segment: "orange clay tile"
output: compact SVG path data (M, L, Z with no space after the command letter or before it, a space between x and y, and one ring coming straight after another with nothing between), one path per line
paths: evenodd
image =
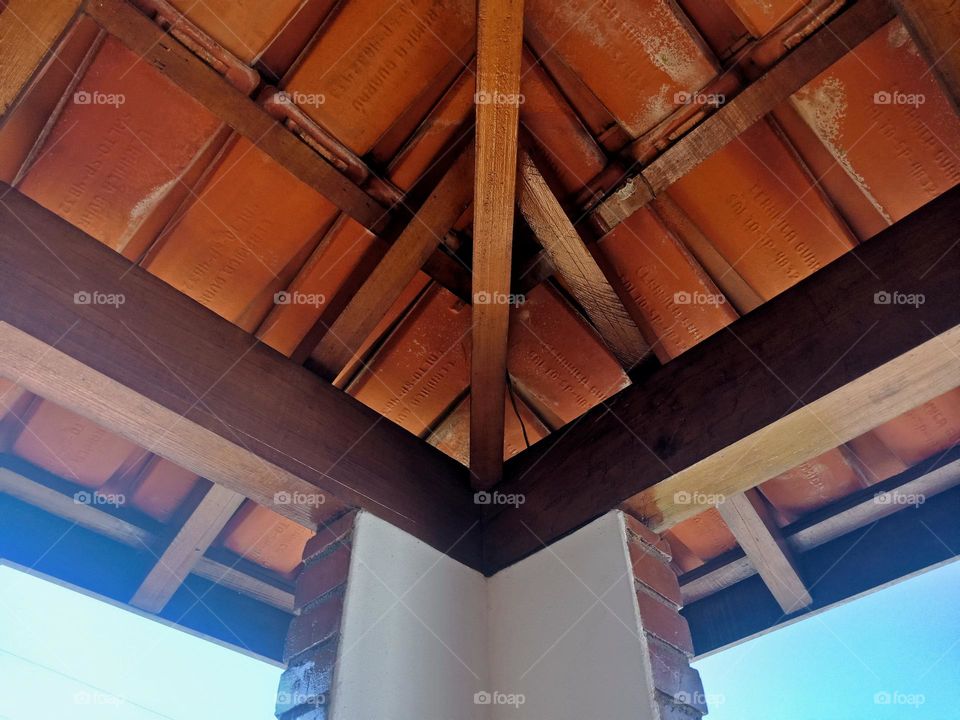
M848 454L848 461L852 458L861 468L865 479L870 485L880 482L900 473L907 469L907 464L888 448L872 430L845 443Z
M274 37L261 55L256 65L268 83L274 83L286 74L298 56L328 16L331 10L337 5L339 0L302 0L289 22L284 25Z
M878 427L873 431L885 445L909 466L937 453L943 452L960 441L960 387L934 399Z
M131 258L139 256L174 209L163 200L183 189L183 181L196 161L216 137L220 122L171 82L112 38L106 40L78 86L74 98L59 118L36 161L21 184L21 191L109 246Z
M434 285L417 303L370 362L368 367L348 389L349 394L416 435L424 435L468 387L469 379L470 337L470 307L442 288Z
M847 461L839 449L833 449L794 468L760 485L760 490L786 521L790 522L807 513L831 503L863 487L860 477Z
M853 240L848 230L820 193L814 189L810 177L784 142L768 123L760 121L668 189L669 195L686 213L725 258L762 297L768 300L852 248Z
M553 82L539 64L535 64L529 52L523 52L521 90L524 100L520 107L520 118L545 165L544 170L564 195L571 195L586 185L604 169L606 162L603 152L588 132Z
M787 20L808 3L803 0L725 0L728 5L755 37L761 37Z
M891 222L898 220L956 184L960 181L960 123L903 25L895 19L857 47L793 96L793 104L837 160L877 209Z
M285 289L327 228L331 225L337 212L333 205L312 189L301 182L245 138L236 136L198 191L198 195L161 237L142 264L146 269L227 319L250 331L255 329L274 305L274 293Z
M575 418L628 385L629 380L618 363L597 335L552 287L543 283L526 295L525 302L511 309L509 331L508 369L516 390L549 425L558 427Z
M674 538L679 541L702 561L707 561L737 546L737 541L715 508L711 508L674 526L666 535L668 542L672 545Z
M252 64L278 32L291 20L295 11L303 4L301 0L273 0L269 2L237 2L233 0L169 0L170 4L232 54L245 63Z
M547 435L550 431L518 396L514 398L515 410L508 391L505 394L504 458L507 460L528 447L527 440L532 445ZM469 434L470 418L470 399L468 395L428 438L428 442L466 466L469 466L469 456L470 440Z
M609 269L607 274L634 320L643 331L658 358L663 362L675 357L736 319L737 314L723 295L650 209L642 208L604 237L597 245L603 265Z
M69 481L92 488L101 487L114 475L125 468L143 454L134 444L98 426L92 422L52 403L45 401L38 404L13 446L14 454Z
M198 476L166 460L159 458L153 458L129 494L129 504L158 521L165 522L171 518L196 485L198 481Z
M247 500L226 525L218 541L223 546L247 560L263 567L291 577L299 566L304 546L312 534L308 529L264 507Z
M342 308L376 264L385 251L385 244L353 220L341 215L286 290L292 300L300 297L301 301L275 305L257 332L260 339L283 354L291 355L312 327L322 318L332 323L336 308Z
M632 136L637 137L668 115L679 105L675 94L694 92L708 83L716 74L715 63L701 38L672 2L665 0L637 0L627 3L604 0L586 4L569 0L528 0L525 5L525 24L531 26L548 48L579 76Z
M747 38L748 32L744 25L726 2L717 2L717 0L678 0L678 5L692 21L718 58L725 58L732 54Z
M91 19L84 17L72 26L59 46L46 62L37 77L23 95L16 106L4 120L0 129L0 178L3 182L12 183L64 93L89 52L98 32L98 25Z
M285 87L297 100L297 94L313 99L299 103L304 111L357 154L364 154L432 79L443 70L475 32L475 3L464 0L402 0L386 4L378 0L350 0L325 26L319 38L288 78Z

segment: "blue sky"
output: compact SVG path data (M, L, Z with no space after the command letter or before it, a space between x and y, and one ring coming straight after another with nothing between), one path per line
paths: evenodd
M207 720L218 717L233 720L267 720L273 717L273 704L280 672L278 667L11 568L0 565L0 720Z
M960 718L960 562L955 562L696 662L710 707L709 720L953 720Z
M265 720L271 717L280 668L6 566L0 566L0 720L206 720L217 717L235 720ZM697 662L711 708L710 720L956 720L960 682L960 564L956 562Z

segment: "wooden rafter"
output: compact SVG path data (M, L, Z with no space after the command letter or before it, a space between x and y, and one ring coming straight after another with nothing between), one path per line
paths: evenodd
M475 487L487 488L499 482L502 474L505 388L513 223L514 216L523 19L523 0L479 0L476 102L476 159L474 213L472 348L471 378L470 467Z
M496 569L510 563L628 500L630 507L660 531L711 506L713 494L729 495L747 490L956 386L960 377L960 296L955 292L960 283L960 188L953 189L717 334L587 414L565 433L542 441L510 462L502 491L523 493L527 501L519 508L502 509L485 523L486 556ZM900 303L881 302L899 292Z
M365 508L469 564L478 562L476 537L464 537L474 525L475 510L465 485L462 466L269 348L14 190L3 185L0 222L0 374L207 479L223 485L312 528L319 515L340 503ZM105 301L123 296L122 304L77 304L77 293L96 294ZM275 503L279 492L303 498L303 502Z
M522 150L519 156L518 183L518 199L521 212L563 280L565 285L580 304L610 349L626 368L631 369L649 355L650 348L624 306L541 174L529 152Z

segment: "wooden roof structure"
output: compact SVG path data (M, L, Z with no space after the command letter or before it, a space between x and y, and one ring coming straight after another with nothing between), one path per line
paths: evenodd
M355 506L376 514L473 568L494 573L618 506L666 535L699 652L711 650L952 557L953 538L960 499L960 62L960 12L943 0L786 0L490 1L285 0L248 4L219 0L5 0L0 18L0 556L256 652L278 658L301 551L314 530Z

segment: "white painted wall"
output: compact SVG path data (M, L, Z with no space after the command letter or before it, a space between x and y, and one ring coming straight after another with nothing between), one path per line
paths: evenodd
M487 706L474 704L474 695L487 686L486 578L399 529L363 511L356 521L333 697L332 720L488 720Z
M492 688L507 693L523 693L526 702L518 708L496 705L490 720L578 720L600 718L604 720L645 720L650 704L648 661L639 625L633 578L626 547L624 522L620 512L612 512L549 547L493 576L488 582L489 648Z
M488 580L404 532L367 513L360 513L356 526L333 697L332 720L645 720L651 718L648 658L640 630L622 515L615 511ZM497 693L497 699L523 699L522 704L475 704L477 692Z

